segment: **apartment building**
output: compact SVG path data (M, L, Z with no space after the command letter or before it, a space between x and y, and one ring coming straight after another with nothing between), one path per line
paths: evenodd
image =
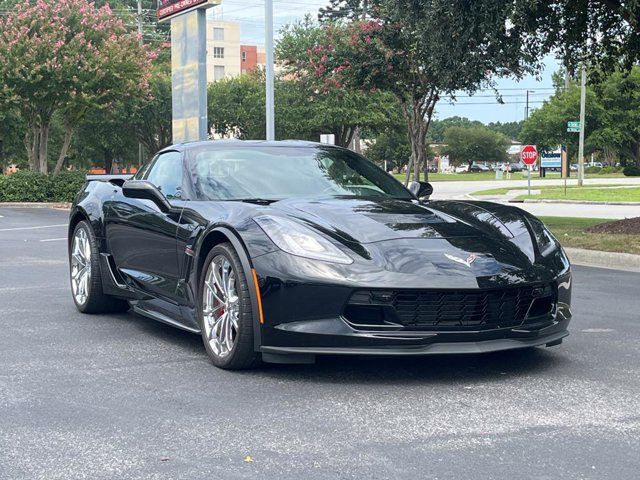
M265 66L265 53L263 48L253 45L242 45L240 41L240 23L224 21L207 18L207 81L211 82L226 78L238 76L242 73L247 73L258 66Z

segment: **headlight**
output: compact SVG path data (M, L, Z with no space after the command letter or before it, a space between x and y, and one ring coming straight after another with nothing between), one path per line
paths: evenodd
M282 217L270 216L258 216L254 219L272 241L281 249L290 254L307 258L320 260L344 264L349 264L353 263L353 259L348 256L320 234L310 228L291 220Z

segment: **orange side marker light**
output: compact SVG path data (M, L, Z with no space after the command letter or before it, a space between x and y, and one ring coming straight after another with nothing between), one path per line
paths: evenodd
M256 291L258 307L259 319L260 324L264 324L264 320L262 304L260 288L257 275L256 270L252 268L252 273L255 289Z

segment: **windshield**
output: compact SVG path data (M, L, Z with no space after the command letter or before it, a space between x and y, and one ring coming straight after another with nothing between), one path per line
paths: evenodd
M359 197L390 197L410 200L413 196L397 181L367 160L349 151L336 148L274 147L233 147L225 148L205 146L188 151L187 161L197 198L204 200L233 200L254 199L277 200L295 197L342 196Z

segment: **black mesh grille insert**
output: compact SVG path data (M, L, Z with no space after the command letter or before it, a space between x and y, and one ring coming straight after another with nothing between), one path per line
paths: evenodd
M348 308L353 312L356 306L375 305L385 306L388 313L386 320L409 329L442 329L463 330L514 327L523 323L534 298L550 298L549 305L555 302L554 289L549 285L532 285L521 287L491 290L405 290L395 291L363 290L355 292L350 299Z

